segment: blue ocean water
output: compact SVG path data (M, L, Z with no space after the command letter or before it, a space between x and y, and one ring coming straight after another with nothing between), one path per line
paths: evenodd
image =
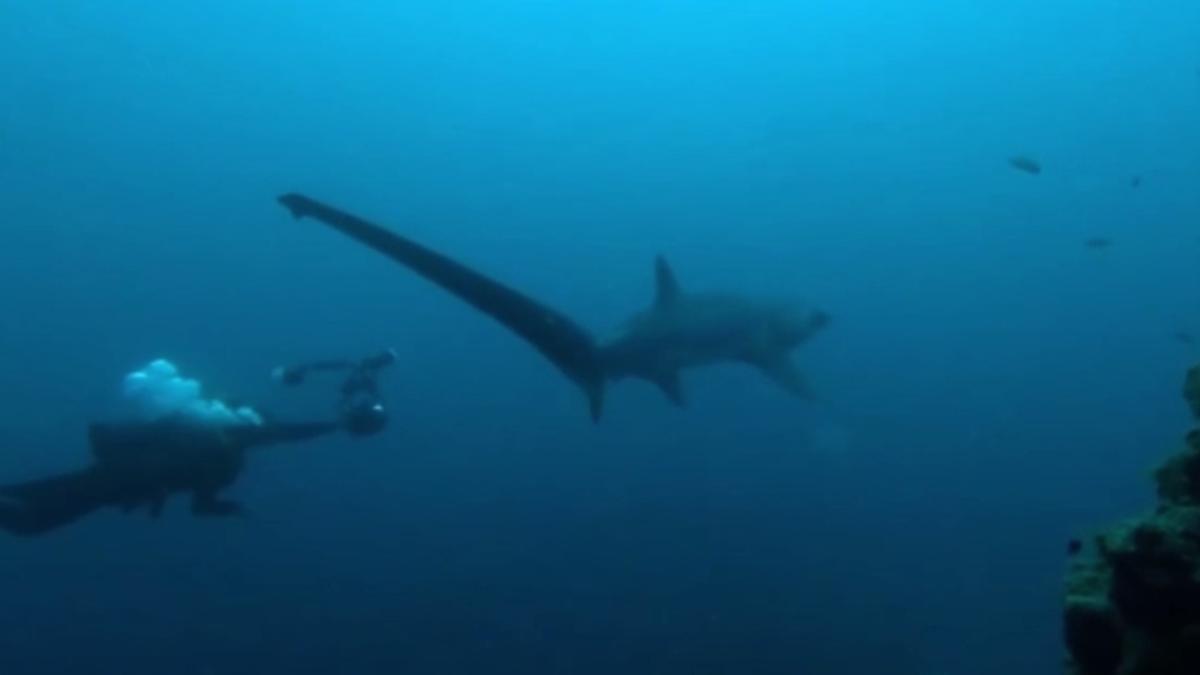
M111 413L123 373L166 355L217 391L295 418L328 413L334 389L280 390L267 375L277 364L395 347L400 359L383 380L395 417L381 437L264 449L232 491L252 512L234 522L193 519L178 499L159 520L107 511L39 539L0 538L0 669L5 673L249 674L274 673L1051 673L1060 671L1059 592L1067 539L1150 506L1149 468L1175 446L1187 422L1178 384L1200 351L1176 335L1200 335L1200 4L1186 0L1005 2L486 2L98 3L63 0L0 5L0 327L0 482L21 481L86 463L86 423ZM603 422L593 426L578 392L526 345L421 279L311 221L293 221L274 198L293 189L332 201L441 249L563 310L602 335L652 298L654 254L667 254L684 286L804 298L834 315L830 328L796 353L821 401L797 403L746 367L713 367L686 374L689 407L676 410L644 382L613 386ZM1015 154L1038 158L1042 174L1023 174L1006 163Z

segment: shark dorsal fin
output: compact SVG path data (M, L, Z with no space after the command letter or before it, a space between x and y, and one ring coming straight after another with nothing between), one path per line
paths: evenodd
M675 304L681 292L673 271L663 255L658 255L655 262L656 286L655 308L660 309L668 308Z

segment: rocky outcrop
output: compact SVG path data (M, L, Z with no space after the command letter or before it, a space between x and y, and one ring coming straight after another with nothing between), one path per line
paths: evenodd
M1120 524L1097 536L1090 545L1073 544L1074 558L1068 571L1063 619L1064 637L1069 653L1068 672L1077 675L1200 675L1200 428L1188 433L1183 451L1168 459L1155 473L1159 503L1153 514ZM1188 372L1183 393L1195 416L1200 420L1200 365Z
M1189 370L1185 379L1183 394L1185 399L1188 403L1195 417L1200 418L1200 365Z

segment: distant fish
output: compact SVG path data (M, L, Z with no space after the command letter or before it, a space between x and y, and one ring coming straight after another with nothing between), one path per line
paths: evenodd
M1085 240L1084 243L1085 247L1094 250L1101 250L1106 249L1112 246L1113 242L1111 239L1103 237L1095 237Z
M1040 174L1042 169L1041 164L1036 160L1027 156L1021 155L1009 157L1008 162L1015 169L1034 175Z
M1192 334L1186 331L1178 331L1173 334L1174 339L1179 343L1190 346L1195 346L1197 343L1196 337Z
M1130 181L1130 186L1135 189L1141 186L1142 178L1140 175L1134 175Z

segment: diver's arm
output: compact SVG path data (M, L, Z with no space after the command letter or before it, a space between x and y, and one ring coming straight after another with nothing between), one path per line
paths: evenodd
M275 379L285 386L293 387L302 384L310 373L326 371L344 371L353 369L359 365L354 362L347 360L322 360L286 367L277 367L272 374Z
M355 362L344 359L337 359L335 360L319 360L296 366L293 368L309 371L330 371L347 370L353 368L357 365Z
M342 425L338 422L328 421L318 422L288 423L267 423L259 426L238 428L236 432L239 441L247 448L308 441L334 433L342 429Z

